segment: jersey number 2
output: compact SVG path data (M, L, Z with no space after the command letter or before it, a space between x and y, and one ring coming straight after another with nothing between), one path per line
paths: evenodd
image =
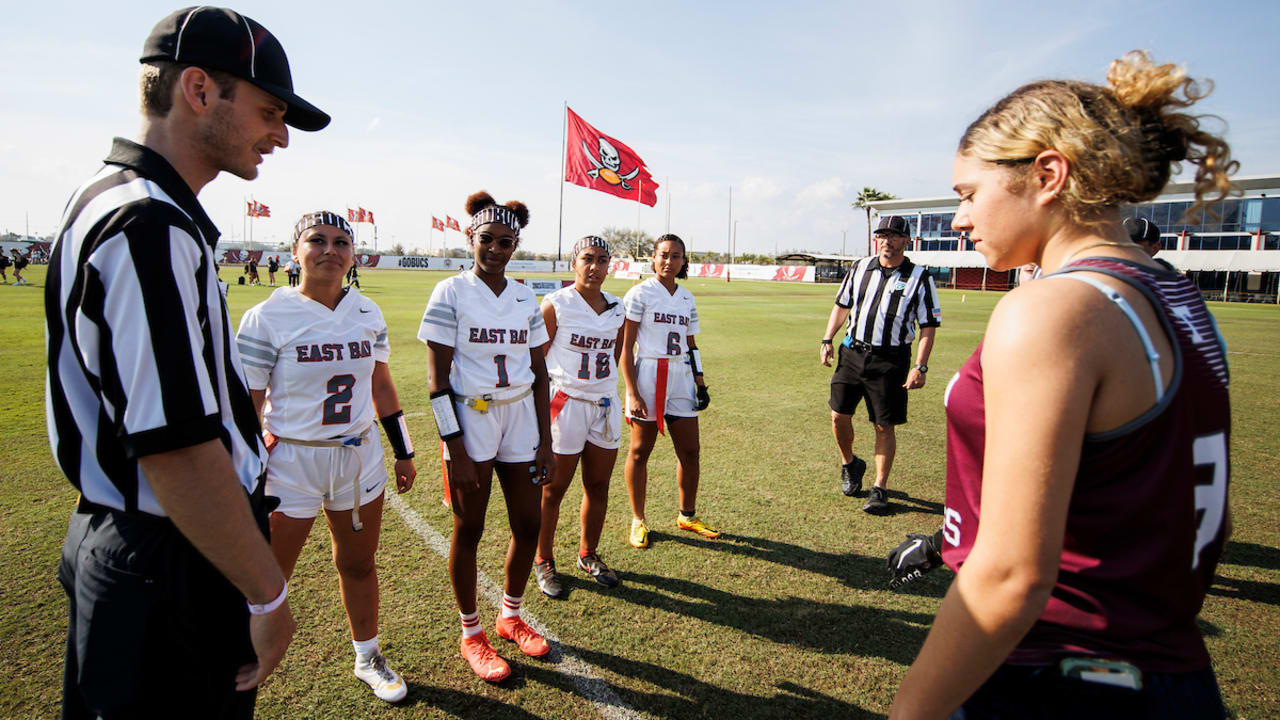
M1201 551L1217 537L1225 517L1227 489L1227 451L1224 433L1219 432L1195 438L1193 445L1193 463L1197 466L1208 465L1212 466L1212 479L1208 485L1196 485L1194 493L1195 507L1199 518L1192 564L1192 570L1198 568Z
M609 353L597 353L595 363L595 378L598 380L610 377ZM578 378L584 380L591 380L590 353L581 353L581 364L578 373Z
M351 409L349 403L352 398L352 389L356 381L353 375L347 374L333 376L329 380L325 389L331 394L323 403L323 424L342 424L349 423L351 418Z

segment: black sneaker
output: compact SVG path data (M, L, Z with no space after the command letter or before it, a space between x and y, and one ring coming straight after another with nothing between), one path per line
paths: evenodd
M871 486L867 500L863 507L864 512L875 515L887 515L889 508L886 489L875 486Z
M557 598L561 597L563 590L556 568L554 560L548 559L535 564L534 571L536 583L539 589L547 596L551 598Z
M862 481L867 468L866 462L855 455L852 461L842 466L841 479L841 489L844 495L851 497L862 490Z
M616 573L609 568L599 557L596 553L591 553L585 556L580 556L577 563L579 568L590 575L597 583L610 588L618 586L620 581Z

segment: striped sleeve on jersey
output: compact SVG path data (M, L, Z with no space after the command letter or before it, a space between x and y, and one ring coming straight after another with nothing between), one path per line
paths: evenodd
M436 284L426 307L417 337L423 342L434 342L451 347L455 345L458 326L456 306L456 295L447 281Z
M854 263L846 275L839 288L835 300L835 304L843 308L851 308L853 304L852 292L853 284L853 278L856 276L859 263Z
M530 347L538 347L547 343L550 339L540 307L536 302L532 303L528 303L532 306L532 311L530 315L530 335L528 340Z
M699 319L696 302L691 293L689 293L690 307L691 316L689 326L686 332L686 335L695 335L700 332Z
M917 323L921 328L928 327L938 327L941 323L941 310L937 292L932 276L925 272L919 284L917 312Z
M270 332L260 323L260 305L252 308L244 314L236 338L241 362L249 388L255 390L265 390L269 385L271 373L277 362L280 352L271 341Z
M642 321L644 314L644 304L639 284L627 292L623 300L623 304L626 315L626 319L636 322Z
M388 362L390 355L390 347L387 329L384 325L378 332L375 338L374 347L374 357L375 361L384 363Z
M197 240L183 228L187 223L173 210L175 225L156 223L133 223L100 244L89 256L84 277L86 299L100 293L99 299L78 304L76 323L92 323L97 333L77 332L77 350L87 370L100 380L104 403L130 458L186 447L219 437L222 431L215 367L211 367L203 330L210 323L208 302L193 279L206 273L206 259Z

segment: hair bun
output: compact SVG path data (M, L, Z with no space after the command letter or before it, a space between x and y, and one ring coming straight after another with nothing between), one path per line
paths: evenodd
M529 212L527 206L523 203L516 200L512 200L503 205L514 214L521 228L527 227L529 218Z
M468 215L473 215L487 207L496 205L496 201L492 197L487 191L481 190L470 195L467 199L465 205L465 209Z

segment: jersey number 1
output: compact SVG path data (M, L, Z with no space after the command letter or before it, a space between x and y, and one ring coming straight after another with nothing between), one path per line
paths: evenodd
M324 401L322 422L327 425L349 423L351 418L351 409L349 403L352 398L352 389L356 381L353 375L347 374L333 376L327 383L326 390L332 394Z

